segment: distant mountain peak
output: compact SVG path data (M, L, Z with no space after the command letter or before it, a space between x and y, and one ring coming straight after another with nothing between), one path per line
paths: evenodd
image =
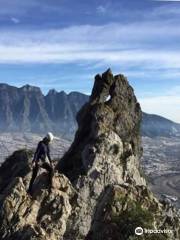
M0 83L0 89L4 89L17 88L6 83Z
M47 95L56 95L58 92L54 89L50 89Z
M174 122L161 116L155 114L151 114L143 113L143 120L141 126L142 135L150 137L155 137L159 136L164 137L179 137L180 135L180 124Z
M36 92L41 92L41 89L38 87L27 84L23 86L19 89L22 89L24 91L31 92L35 91Z
M6 83L0 83L0 87L5 87L3 86L7 87L9 87L11 86Z

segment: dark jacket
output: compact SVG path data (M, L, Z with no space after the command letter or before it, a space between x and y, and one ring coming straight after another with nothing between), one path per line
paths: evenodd
M50 149L49 144L45 141L43 140L39 142L35 153L34 155L33 162L39 162L39 160L42 160L44 163L46 159L48 156L48 158L51 164Z

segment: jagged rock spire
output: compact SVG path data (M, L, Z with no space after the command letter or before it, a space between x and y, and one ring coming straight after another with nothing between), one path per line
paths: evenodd
M64 172L70 178L75 178L84 173L85 171L82 161L82 153L85 146L89 143L95 142L101 136L111 131L118 135L123 141L130 144L134 155L141 156L140 132L141 112L140 104L137 101L132 88L129 84L126 78L122 75L113 76L111 69L109 69L101 75L100 74L96 75L93 89L88 103L84 105L77 115L78 129L73 144L69 150L61 160L59 164L59 170Z

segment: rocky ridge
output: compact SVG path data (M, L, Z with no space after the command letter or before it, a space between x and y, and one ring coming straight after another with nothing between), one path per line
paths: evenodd
M149 189L141 171L139 160L142 154L140 131L142 112L133 90L126 78L122 75L113 76L112 72L109 70L104 73L95 77L95 82L89 102L82 107L77 116L78 129L71 147L57 165L53 181L52 193L48 195L47 186L47 173L41 173L37 179L34 187L32 199L26 192L30 176L30 165L31 153L24 151L17 152L4 162L0 169L0 236L2 240L30 240L34 239L67 240L99 240L104 239L119 240L138 239L134 232L136 227L151 229L169 229L170 233L154 235L142 235L140 239L180 239L180 220L174 208L166 203L159 202ZM9 170L9 175L4 174Z
M163 117L153 114L151 114L143 113L143 120L141 126L141 132L142 136L145 136L153 138L160 136L161 137L170 137L168 138L175 137L180 137L180 124L174 122Z
M88 101L88 96L77 92L72 92L67 95L64 91L58 92L54 90L50 90L47 95L43 95L43 94L40 88L28 85L26 85L20 88L15 87L4 84L0 84L0 128L1 132L23 132L44 133L48 131L53 131L59 134L64 134L67 136L72 136L75 131L77 126L75 121L75 117L77 112L86 101Z
M71 213L71 207L70 200L74 198L75 192L71 184L67 178L63 175L55 173L53 179L53 188L51 196L48 193L47 188L48 182L46 173L42 172L37 179L34 188L32 198L28 195L26 190L28 186L30 178L30 161L32 157L32 153L25 150L16 152L3 163L0 169L1 176L0 189L1 194L0 197L0 239L13 240L23 240L30 239L47 240L51 239L54 240L62 239L64 233L66 229L66 222ZM9 174L8 176L7 169L9 169Z

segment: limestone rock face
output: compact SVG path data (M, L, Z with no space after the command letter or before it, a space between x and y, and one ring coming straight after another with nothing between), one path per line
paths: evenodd
M71 147L57 165L56 171L54 176L52 193L48 194L47 187L47 174L43 172L36 180L33 191L32 199L26 192L31 174L29 162L31 156L23 151L14 153L0 168L0 240L31 240L35 239L62 240L128 240L137 239L134 228L139 227L148 229L161 230L165 229L172 230L170 233L158 235L159 239L180 240L180 221L175 209L169 205L159 202L149 190L146 182L141 173L139 160L142 154L141 141L140 137L141 109L132 89L124 75L113 76L112 72L109 70L104 73L95 77L95 82L89 102L84 105L77 115L78 129ZM143 235L141 239L156 239L149 236Z
M122 75L113 76L111 69L104 73L95 77L95 82L89 102L81 109L77 116L78 128L74 141L69 150L61 160L58 166L59 170L65 174L71 181L78 193L77 203L72 207L74 214L68 220L68 227L64 239L73 239L73 235L77 239L115 239L119 240L123 239L130 239L134 234L135 227L138 227L139 223L134 216L134 225L129 227L129 234L124 238L121 230L128 222L119 221L115 229L113 215L108 213L107 203L110 208L114 208L112 196L115 186L120 195L122 190L122 199L125 203L125 205L120 202L116 199L117 203L120 207L117 214L117 222L123 215L125 210L128 209L128 201L126 204L126 196L131 191L131 195L132 205L135 206L133 210L135 212L143 201L144 197L142 193L147 191L150 195L146 195L146 200L140 209L140 214L141 222L143 213L149 215L148 208L155 205L158 213L154 212L151 219L147 218L155 228L160 227L156 222L165 221L166 217L160 218L162 213L166 216L165 210L152 194L150 194L147 188L145 179L141 175L139 159L140 159L142 152L140 134L140 126L142 113L133 91L126 78ZM177 230L179 220L173 220L176 224ZM106 226L106 216L109 215ZM127 218L132 217L127 214ZM109 228L106 227L110 224ZM109 234L108 236L106 230Z
M109 186L107 189L103 199L100 204L98 204L94 217L94 221L92 223L91 229L86 239L87 240L112 239L112 240L129 239L139 239L135 235L135 231L136 227L140 227L144 230L147 229L163 231L164 230L168 230L168 234L160 234L162 233L152 235L146 234L140 236L140 239L179 239L179 219L174 208L169 207L171 206L161 204L145 186L131 185L123 184L121 185L117 185Z

